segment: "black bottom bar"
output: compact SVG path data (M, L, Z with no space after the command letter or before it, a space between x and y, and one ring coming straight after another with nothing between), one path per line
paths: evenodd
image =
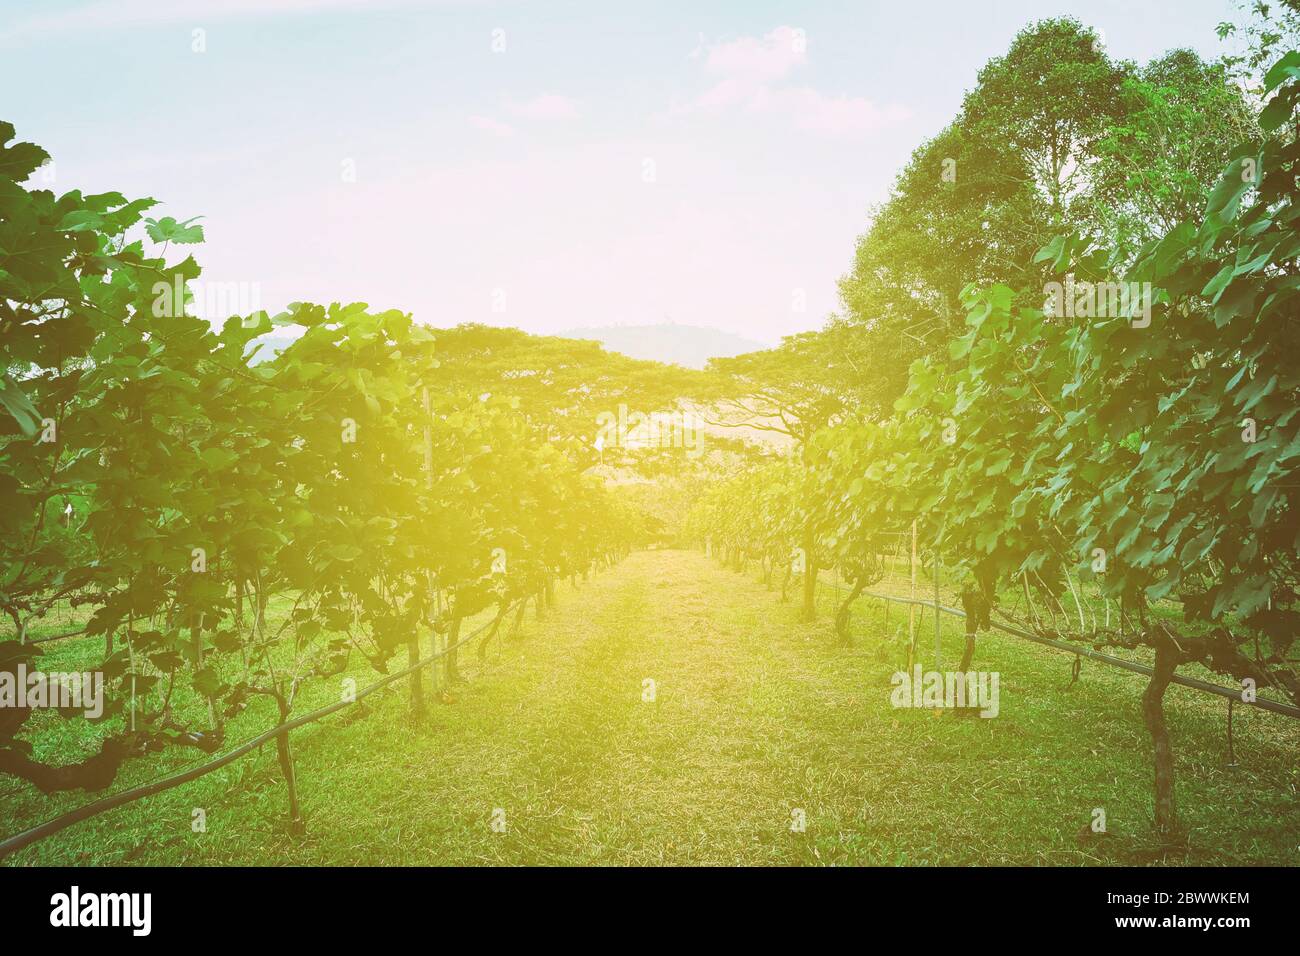
M11 941L44 934L118 939L129 946L147 940L258 945L281 941L374 944L378 934L394 939L423 925L462 930L499 941L501 929L519 927L538 945L557 935L581 934L613 919L626 922L629 937L684 941L682 921L711 926L728 938L765 935L781 925L849 929L860 940L992 941L1034 937L1044 941L1097 938L1200 939L1221 943L1271 938L1294 927L1293 871L1272 869L1004 869L678 870L570 871L561 876L527 870L349 869L0 869L0 899ZM70 925L116 921L117 926Z

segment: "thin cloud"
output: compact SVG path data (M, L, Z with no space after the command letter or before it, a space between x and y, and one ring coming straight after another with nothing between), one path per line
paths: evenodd
M909 111L898 105L878 106L866 97L826 93L806 85L789 85L790 76L807 63L807 39L801 29L783 25L760 37L748 36L711 45L702 45L692 52L692 59L702 59L705 72L714 78L712 84L701 94L674 113L721 113L729 110L782 116L799 128L830 136L857 136L909 118Z
M499 137L508 137L514 135L514 129L508 124L490 117L479 115L469 116L469 123L480 130Z
M724 76L730 79L742 78L759 83L768 83L782 78L807 61L807 43L803 31L789 26L779 26L762 38L744 37L705 48L705 67L708 72Z
M566 120L576 118L581 114L577 104L572 98L557 94L544 93L525 101L510 104L509 109L516 115L533 120L543 121Z
M755 99L753 107L756 111L776 112L789 116L798 128L831 136L857 136L909 119L910 112L897 104L879 107L866 98L844 95L828 95L808 87L798 87L765 92Z

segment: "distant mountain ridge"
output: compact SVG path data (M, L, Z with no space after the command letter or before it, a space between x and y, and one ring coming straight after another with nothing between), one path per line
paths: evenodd
M715 328L667 323L653 325L577 328L555 333L559 337L599 341L605 348L634 358L653 360L700 370L711 357L728 357L770 348L769 344ZM271 360L299 337L273 331L254 340L249 346L249 351L260 345L254 364Z
M593 339L602 343L605 348L635 358L652 360L694 368L703 368L709 358L733 356L773 347L766 343L711 327L664 323L655 325L613 326L571 329L554 334L562 337L580 339Z

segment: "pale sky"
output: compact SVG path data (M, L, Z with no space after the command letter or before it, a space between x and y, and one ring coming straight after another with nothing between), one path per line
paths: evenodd
M948 123L984 61L1005 51L1017 30L1034 19L1068 13L1101 30L1112 56L1142 61L1182 45L1212 57L1222 51L1213 27L1238 15L1227 0L852 2L533 0L418 2L414 0L0 0L0 116L55 157L52 188L151 196L163 202L154 215L203 216L208 242L197 250L207 280L249 283L272 312L293 300L369 302L374 308L399 308L436 327L473 320L545 333L575 327L672 321L720 328L766 342L821 325L837 307L836 279L850 268L855 238L913 148Z

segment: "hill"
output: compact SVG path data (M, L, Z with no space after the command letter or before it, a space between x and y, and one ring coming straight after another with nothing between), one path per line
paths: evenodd
M770 344L714 328L667 323L657 325L617 326L572 329L556 333L562 337L599 340L606 348L634 358L654 360L691 368L703 368L709 358L732 356L769 348Z

